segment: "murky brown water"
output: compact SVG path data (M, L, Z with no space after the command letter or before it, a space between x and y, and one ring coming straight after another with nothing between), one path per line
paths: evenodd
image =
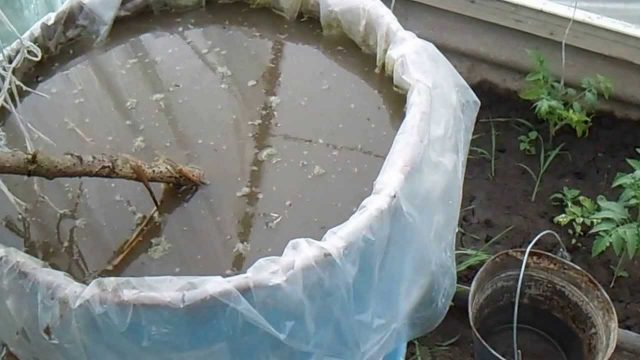
M299 237L320 239L328 229L344 221L369 193L403 115L404 96L394 92L390 79L374 73L375 59L362 53L350 40L323 37L318 24L313 21L290 23L266 10L250 10L236 5L217 5L204 11L137 18L117 23L106 46L77 57L69 53L47 63L59 63L36 88L51 96L47 99L32 95L23 101L21 114L55 142L54 146L39 138L35 147L46 153L128 153L148 162L158 155L203 168L210 183L194 194L159 185L152 185L161 203L160 216L143 234L140 243L115 268L104 270L118 248L133 235L138 222L154 208L151 200L141 183L95 179L79 180L75 179L39 180L38 185L62 214L45 201L36 202L33 179L2 176L13 192L33 206L25 223L16 217L16 210L2 197L0 215L7 220L0 230L1 242L22 248L81 279L97 275L229 274L244 270L262 256L280 255L288 240ZM9 118L4 126L11 146L24 149L15 119Z

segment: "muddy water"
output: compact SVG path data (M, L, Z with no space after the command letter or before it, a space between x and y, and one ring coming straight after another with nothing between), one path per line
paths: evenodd
M374 73L374 57L365 55L347 39L323 37L318 24L312 21L289 23L267 10L251 10L236 5L219 5L195 12L140 17L117 23L106 46L86 52L76 49L48 62L35 87L50 97L27 96L22 104L22 114L54 142L55 146L40 138L34 140L36 148L48 153L127 153L146 161L162 156L183 164L192 164L202 168L211 184L194 193L157 184L152 187L161 202L160 215L151 220L130 253L114 262L121 245L130 238L154 206L143 186L135 182L92 179L61 179L49 181L2 176L12 192L32 206L24 220L4 198L0 210L5 221L0 234L3 243L18 246L83 280L105 275L178 275L233 274L244 270L260 258L281 253L289 239L300 237L320 239L326 230L345 221L369 192L402 118L405 97L393 91L390 79ZM4 126L11 147L25 149L15 118L8 118ZM34 183L48 199L35 195Z

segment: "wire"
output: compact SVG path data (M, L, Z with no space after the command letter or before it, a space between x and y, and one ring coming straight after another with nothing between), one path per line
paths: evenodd
M521 268L518 281L515 298L515 302L513 322L513 335L514 357L515 360L521 360L520 351L518 350L517 339L517 325L518 319L519 303L522 285L527 262L528 257L531 250L536 243L540 239L545 235L550 234L554 236L558 241L561 247L563 252L566 253L567 251L559 235L555 232L551 230L545 230L536 236L526 249Z
M565 85L564 84L565 72L565 62L566 58L565 54L566 42L568 35L570 29L574 21L576 10L577 10L578 0L575 0L572 15L570 21L565 31L561 46L561 60L562 64L561 79L561 86Z

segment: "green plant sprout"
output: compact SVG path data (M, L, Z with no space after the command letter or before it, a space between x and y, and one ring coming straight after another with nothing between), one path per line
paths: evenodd
M551 139L560 128L568 126L574 129L578 137L583 137L587 135L592 122L592 116L600 98L608 99L613 91L613 86L610 80L604 76L598 75L593 78L587 77L582 79L580 89L571 88L554 78L549 70L544 56L536 51L528 51L534 63L533 69L526 77L527 86L520 92L520 97L533 102L533 108L537 117L548 124Z
M564 187L562 191L552 195L550 198L555 205L563 206L564 212L553 219L553 222L564 227L569 227L567 231L572 237L571 243L574 244L577 242L577 238L585 236L592 227L600 221L592 217L598 209L598 205L588 197L580 195L580 191L572 188Z
M489 152L479 147L471 146L469 150L478 155L469 155L469 158L483 158L487 159L490 163L490 178L493 179L495 178L495 161L496 145L496 141L497 133L492 122L491 124L491 151ZM483 135L484 134L473 135L471 140L473 140Z
M517 165L523 168L530 174L533 179L535 183L532 193L531 202L534 202L542 180L542 178L552 162L560 152L564 146L564 143L560 145L548 152L545 151L544 141L539 134L537 136L540 147L539 154L539 164L538 173L536 174L531 168L526 165L521 163L517 163Z
M435 343L431 346L423 346L418 340L412 340L415 348L415 354L408 360L432 360L436 359L435 355L445 352L449 350L450 346L459 340L460 336L461 335L457 335L450 339L443 342L439 342Z
M538 131L532 130L526 134L518 137L520 151L522 151L526 154L531 155L536 155L536 150L534 142L539 137Z
M556 218L561 225L571 224L576 236L580 236L585 233L586 229L590 228L588 234L596 235L592 247L592 256L597 257L611 247L618 258L618 264L613 268L614 274L610 287L614 287L616 278L629 276L622 268L624 259L632 260L640 248L640 160L634 159L626 159L627 163L631 166L632 171L628 173L619 173L613 181L612 188L618 188L623 189L616 201L609 200L603 195L598 196L596 202L597 206L593 206L593 201L588 199L582 200L577 190L564 188L562 193L556 194L555 199L559 199L565 205L565 212ZM568 204L576 206L568 211ZM576 225L580 225L578 234ZM582 218L579 224L577 218ZM640 148L636 150L640 155ZM575 210L578 206L581 210Z
M479 249L471 249L462 247L455 251L456 259L456 269L457 273L482 265L492 256L486 249L492 244L513 229L514 225L511 225L487 242ZM481 238L463 232L465 235L470 236L478 240ZM463 230L460 227L459 230Z

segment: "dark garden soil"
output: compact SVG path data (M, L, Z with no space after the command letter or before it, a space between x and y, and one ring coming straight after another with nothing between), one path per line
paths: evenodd
M617 172L630 170L624 159L636 156L635 150L640 144L640 123L606 114L596 115L588 137L579 139L569 130L556 135L553 141L555 146L564 143L566 152L556 157L545 174L534 203L531 199L535 181L518 163L527 164L535 173L539 168L539 155L527 155L520 151L517 137L528 131L513 121L482 121L488 119L521 118L535 125L539 124L530 108L530 104L519 99L516 93L499 90L490 84L480 83L473 87L482 104L472 146L492 153L492 123L495 131L495 176L491 177L491 161L478 155L478 151L472 149L467 166L460 224L459 247L479 248L509 227L514 227L488 247L491 253L513 248L523 248L540 232L549 229L558 231L567 245L573 262L593 275L607 291L617 311L620 327L640 333L640 279L637 275L639 267L637 260L624 265L630 277L617 279L614 286L610 287L613 272L611 267L617 265L617 258L608 252L596 259L591 256L592 237L581 238L576 244L571 244L571 238L564 229L554 224L552 219L562 211L550 201L549 196L567 186L581 190L583 194L593 198L600 194L615 198L618 194L609 187ZM472 359L471 337L465 312L452 308L445 321L435 332L421 339L422 359ZM459 283L469 285L478 268L459 274ZM437 343L452 339L459 335L459 339L447 348L438 350ZM538 248L549 251L555 248L552 240L542 240ZM410 343L408 359L415 355L415 343ZM541 127L540 132L547 138L547 132Z

